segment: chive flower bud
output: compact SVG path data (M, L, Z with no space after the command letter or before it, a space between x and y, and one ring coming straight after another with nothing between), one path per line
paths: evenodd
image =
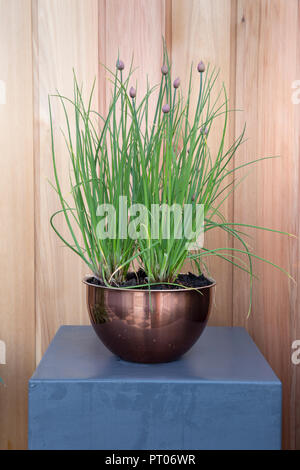
M161 67L161 71L163 75L167 75L168 71L168 68L166 64L165 64Z
M129 94L132 99L134 99L136 96L136 91L134 87L131 87L129 91Z
M173 85L176 90L180 85L180 78L178 77L174 80Z
M170 109L170 108L169 104L165 104L162 108L162 112L165 114L169 113Z
M205 70L205 63L204 65L203 61L200 61L198 64L197 69L199 73L203 73Z
M122 71L123 70L125 66L123 61L118 59L116 66L118 70Z
M204 128L203 126L201 129L201 134L205 135L206 137L208 134L208 128L206 127Z

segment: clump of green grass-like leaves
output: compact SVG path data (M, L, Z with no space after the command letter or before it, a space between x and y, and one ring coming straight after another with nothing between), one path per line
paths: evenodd
M218 75L215 68L199 63L196 72L199 90L196 108L191 112L191 95L193 76L192 66L186 99L181 94L179 77L172 82L168 56L165 49L160 85L152 88L148 85L146 94L138 100L138 93L131 85L133 69L131 64L128 74L124 77L124 63L118 59L115 72L108 71L112 84L112 96L107 115L103 116L91 109L94 85L86 105L74 73L74 96L72 100L59 94L54 95L59 99L64 110L67 130L64 134L70 158L70 185L72 205L63 196L57 168L51 107L49 98L55 188L62 208L51 216L51 226L66 245L82 258L95 276L108 286L116 287L124 281L129 270L138 265L146 272L148 286L157 283L174 283L186 260L190 259L198 273L202 273L206 257L215 256L227 261L250 275L250 305L251 309L253 270L252 259L256 258L271 264L286 273L283 269L250 251L242 227L251 227L255 229L277 231L251 225L227 222L221 212L222 205L233 191L236 183L235 175L240 168L258 162L261 158L248 163L232 165L232 161L244 139L245 129L229 148L225 148L225 139L230 112L225 87L212 99ZM168 239L163 236L165 218L161 213L158 228L158 236L153 238L151 228L152 221L151 210L153 204L160 206L177 204L181 207L187 204L204 204L204 233L219 228L239 242L239 247L200 248L195 251L188 251L188 240L184 234L180 238L175 235L177 229L174 219L170 219L170 230ZM135 239L119 236L120 196L127 198L128 205L141 204L147 208L147 217L140 225L143 237ZM115 237L98 238L97 227L104 214L98 213L98 206L111 203L116 211ZM211 131L216 121L222 119L223 125L217 150L212 156L208 142ZM53 221L58 214L63 214L71 237L69 242L57 229ZM71 126L68 105L73 106L75 129Z

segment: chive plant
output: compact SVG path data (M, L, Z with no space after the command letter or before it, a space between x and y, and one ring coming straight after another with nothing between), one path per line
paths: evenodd
M85 262L95 277L108 286L117 287L124 281L129 269L143 268L147 276L147 285L158 283L176 284L176 279L187 259L193 262L198 273L202 273L206 258L210 256L220 257L249 274L252 298L253 258L268 262L286 273L282 268L250 251L243 230L246 226L263 230L277 231L257 226L228 222L221 213L222 205L235 189L235 174L242 167L258 162L261 158L248 163L232 165L232 161L244 139L245 130L228 148L224 148L229 115L228 102L225 87L217 94L217 99L212 98L218 75L217 70L200 62L195 71L199 91L195 109L191 112L191 94L193 78L193 66L191 67L187 95L185 100L180 90L180 78L172 79L168 54L164 51L160 85L152 88L148 86L144 96L139 97L138 92L132 85L133 68L131 63L128 73L124 76L125 64L118 58L115 71L107 70L110 75L112 84L112 95L107 115L103 116L91 109L94 85L87 103L83 101L82 92L74 73L74 98L70 99L59 94L55 95L60 101L64 111L67 130L64 135L70 158L70 187L73 204L69 204L62 192L57 167L50 97L49 103L52 143L52 153L55 182L53 186L57 192L61 208L51 216L51 225L61 240ZM204 214L204 233L220 228L237 241L240 246L208 249L203 247L189 252L188 245L190 241L183 231L178 238L178 229L174 217L169 220L170 226L168 237L164 236L165 216L160 212L154 238L152 207L172 207L174 203L182 207L189 203L193 208L202 203ZM128 205L142 204L146 209L146 217L138 226L143 236L135 238L120 235L120 222L124 216L119 205L119 197L126 197ZM105 214L99 212L99 207L110 203L115 208L116 214L113 233L108 231L106 237L99 237L97 227ZM209 145L209 136L218 118L223 124L217 151L212 156ZM63 214L70 234L69 241L56 228L54 220L58 214ZM75 130L70 123L68 103L74 108ZM127 222L133 217L129 214Z

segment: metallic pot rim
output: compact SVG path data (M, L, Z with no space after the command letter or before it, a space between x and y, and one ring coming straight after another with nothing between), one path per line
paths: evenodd
M90 274L85 276L84 277L82 281L85 285L97 288L116 291L123 291L135 293L138 292L145 292L149 293L149 289L145 288L146 289L139 289L120 287L110 287L98 285L93 284L87 281L90 278L94 275ZM213 287L217 284L215 280L212 278L204 276L210 281L211 281L211 284L207 286L196 287L172 289L167 289L151 290L151 294L158 293L168 293L185 292L189 291L209 289Z

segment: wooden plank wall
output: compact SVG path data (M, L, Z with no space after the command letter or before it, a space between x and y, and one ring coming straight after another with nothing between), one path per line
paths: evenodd
M52 178L48 105L48 95L59 91L69 97L72 93L72 67L88 92L95 77L97 81L94 107L105 113L109 99L107 76L100 62L114 68L118 52L128 66L133 51L140 94L145 86L146 72L151 83L159 81L161 61L161 37L165 35L173 63L174 75L179 76L185 89L191 60L196 64L201 59L221 68L219 85L224 82L230 96L230 106L244 110L231 119L227 143L231 142L247 120L247 141L235 160L234 165L265 155L281 155L280 159L265 162L254 167L234 197L226 202L224 212L230 220L268 226L299 234L299 191L298 166L300 121L299 106L292 103L292 83L300 77L299 53L300 9L298 0L6 0L0 0L0 79L6 82L6 105L0 105L0 153L1 169L0 206L1 222L0 251L1 255L0 338L7 344L7 364L0 369L6 387L0 384L0 449L26 448L27 393L25 384L60 324L88 324L83 287L80 280L86 269L76 257L62 246L49 227L49 215L58 208L57 198L47 181ZM246 327L284 384L283 443L284 448L300 448L300 368L291 364L291 341L300 338L300 320L298 302L298 288L281 273L259 262L255 263L255 270L262 281L255 282L252 316L246 319L249 297L249 280L224 262L210 263L211 272L218 282L216 303L210 324ZM280 236L254 232L250 243L258 253L289 270L298 279L298 241ZM66 191L68 187L68 160L59 127L63 124L63 114L53 98L56 149L59 156L58 166ZM232 246L232 241L220 232L207 239L208 246Z
M280 158L263 162L255 167L243 185L236 191L234 205L234 221L246 222L296 233L299 216L299 191L298 168L299 150L298 143L299 135L295 134L297 105L293 104L291 98L293 81L297 78L297 60L299 61L298 37L299 21L298 12L299 2L291 0L287 2L283 1L238 0L237 18L236 107L245 110L237 115L236 124L237 134L240 130L245 120L248 124L247 133L248 140L239 156L239 162L243 163L261 156L280 155ZM245 326L283 383L283 438L284 446L295 446L296 412L295 406L296 368L291 361L291 343L299 333L296 329L297 321L299 327L299 310L296 287L285 275L269 266L258 261L255 265L255 271L261 280L254 282L255 295L251 317L247 321L244 314L247 307L248 297L247 279L240 273L234 271L233 308L233 324ZM251 243L257 253L285 268L297 279L297 241L285 237L264 232L254 237Z
M32 92L31 9L30 0L22 1L22 11L19 7L19 0L0 0L0 78L6 85L6 99L0 105L0 216L1 223L0 242L1 267L0 274L0 339L6 343L6 365L0 365L0 375L6 385L0 384L0 449L7 449L25 446L27 429L26 425L27 415L27 381L34 369L35 357L34 258L34 204L33 163L33 109Z
M57 208L57 195L48 182L53 180L53 172L51 152L48 101L48 94L55 94L57 89L64 96L73 98L73 67L76 72L79 82L85 84L86 91L90 91L98 68L98 0L37 0L32 3L34 64L33 71L34 86L35 160L35 230L36 282L35 286L36 304L36 356L38 361L60 324L88 323L88 319L85 307L84 290L78 280L87 272L81 261L64 248L52 230L49 230L49 218ZM57 98L51 99L55 127L55 141L56 151L60 158L58 162L58 173L62 182L62 190L68 195L69 162L65 144L59 126L65 130L63 110ZM57 222L59 228L63 220L58 217Z

